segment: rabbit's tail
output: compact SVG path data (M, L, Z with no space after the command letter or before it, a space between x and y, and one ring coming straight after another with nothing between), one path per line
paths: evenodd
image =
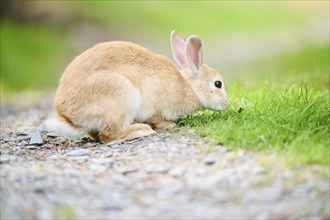
M44 125L48 128L47 129L56 133L70 138L74 138L77 139L83 137L87 132L76 126L74 126L68 122L63 118L62 120L62 117L58 116L59 117L50 118L44 121Z

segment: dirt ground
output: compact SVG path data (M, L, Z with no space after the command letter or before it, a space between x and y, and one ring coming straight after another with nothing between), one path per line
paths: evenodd
M85 140L69 140L46 131L41 122L52 112L51 101L38 101L33 104L21 102L1 106L1 158L0 162L1 172L1 219L133 219L296 219L329 219L329 170L324 167L313 166L303 167L287 167L279 156L244 151L244 149L236 152L228 151L225 146L216 145L210 141L197 136L193 130L180 128L174 132L160 132L150 137L118 144L106 145ZM37 143L31 143L31 139Z

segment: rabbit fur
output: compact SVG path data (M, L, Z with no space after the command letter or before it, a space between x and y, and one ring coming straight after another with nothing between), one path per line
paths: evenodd
M174 58L180 69L170 60L164 56L155 54L140 46L129 42L116 41L101 43L87 50L73 60L63 73L56 93L54 105L57 116L46 121L47 128L68 137L79 138L87 134L94 139L106 143L116 140L129 140L150 135L155 133L154 129L168 130L176 126L175 122L180 116L194 112L204 108L216 110L225 110L230 104L228 99L223 77L213 69L202 63L202 44L200 38L191 35L187 40L174 30L171 35L171 45ZM221 88L215 87L214 82L219 80L222 84Z

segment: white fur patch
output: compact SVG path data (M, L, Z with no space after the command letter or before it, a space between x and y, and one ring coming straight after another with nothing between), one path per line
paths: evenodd
M144 122L151 117L151 116L155 114L155 110L153 97L151 96L149 97L143 97L140 102L139 108L136 112L135 119L137 122Z
M66 123L61 121L56 118L51 118L46 120L45 120L43 124L50 130L58 134L71 138L80 138L84 136L87 132L82 130L78 130L72 127Z

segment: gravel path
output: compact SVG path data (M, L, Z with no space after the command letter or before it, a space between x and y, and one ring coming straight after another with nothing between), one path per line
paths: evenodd
M241 151L235 152L229 151L223 146L218 145L194 135L194 131L181 128L175 132L162 132L150 137L127 142L108 145L80 140L68 140L45 131L40 122L51 112L51 103L41 103L1 105L1 219L70 219L74 218L87 219L218 219L329 219L329 170L324 167L286 167L279 156Z

